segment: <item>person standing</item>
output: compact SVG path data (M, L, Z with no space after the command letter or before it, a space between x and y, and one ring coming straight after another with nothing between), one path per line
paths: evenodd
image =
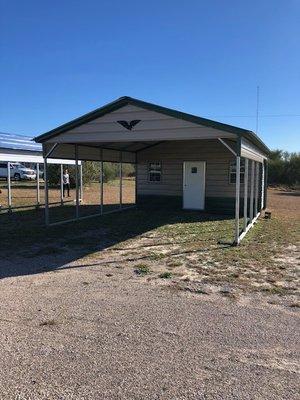
M70 179L68 169L65 169L63 175L63 197L65 197L65 193L67 190L67 196L70 197Z

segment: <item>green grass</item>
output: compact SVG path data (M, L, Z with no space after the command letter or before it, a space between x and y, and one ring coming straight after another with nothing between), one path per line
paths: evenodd
M136 266L135 271L136 274L142 276L149 274L151 271L150 272L150 267L148 265L144 264L140 264Z
M172 278L172 273L167 271L165 272L164 272L160 274L159 273L159 278L165 279L169 279Z
M231 218L169 208L157 208L137 207L139 208L53 227L44 227L44 209L17 211L10 215L0 212L0 249L1 257L9 259L13 255L24 257L47 256L55 255L62 265L75 259L84 258L85 262L93 264L93 257L97 258L102 250L113 246L124 247L140 235L153 237L150 244L164 246L164 251L152 251L142 245L125 257L147 262L148 264L137 264L135 268L144 276L161 264L167 267L185 266L199 273L199 279L208 283L219 284L226 282L261 291L271 279L275 288L267 292L274 294L289 292L278 288L275 283L279 280L292 283L295 278L293 267L283 262L274 262L274 258L284 253L289 245L299 242L300 223L297 218L287 217L277 217L274 212L270 220L260 219L237 248L217 243L221 239L230 241L233 237L234 222ZM59 208L62 217L69 215L68 206ZM167 276L161 277L167 279L173 275L166 271Z

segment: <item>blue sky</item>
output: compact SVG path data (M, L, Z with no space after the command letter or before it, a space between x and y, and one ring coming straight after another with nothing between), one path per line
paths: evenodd
M227 1L216 0L204 1L196 0L108 1L102 0L56 1L26 1L0 0L0 80L0 131L32 135L37 135L68 121L117 98L126 95L253 130L256 126L256 86L260 85L260 114L258 135L272 148L280 148L300 152L300 0Z

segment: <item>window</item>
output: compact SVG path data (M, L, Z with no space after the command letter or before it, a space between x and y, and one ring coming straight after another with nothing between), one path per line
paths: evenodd
M149 175L149 181L152 182L160 182L161 180L161 162L151 162L148 167L149 167L148 173Z
M229 183L232 184L236 183L236 161L234 161L230 163L229 170ZM243 159L242 159L240 163L240 183L243 183L244 181L245 167L245 163Z

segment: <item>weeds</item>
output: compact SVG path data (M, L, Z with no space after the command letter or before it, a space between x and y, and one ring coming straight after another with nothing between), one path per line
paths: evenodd
M137 265L135 269L135 273L140 276L143 276L149 274L151 272L149 266L145 264L141 264Z
M165 279L169 279L172 278L172 273L167 271L165 272L164 272L159 275L159 278Z

